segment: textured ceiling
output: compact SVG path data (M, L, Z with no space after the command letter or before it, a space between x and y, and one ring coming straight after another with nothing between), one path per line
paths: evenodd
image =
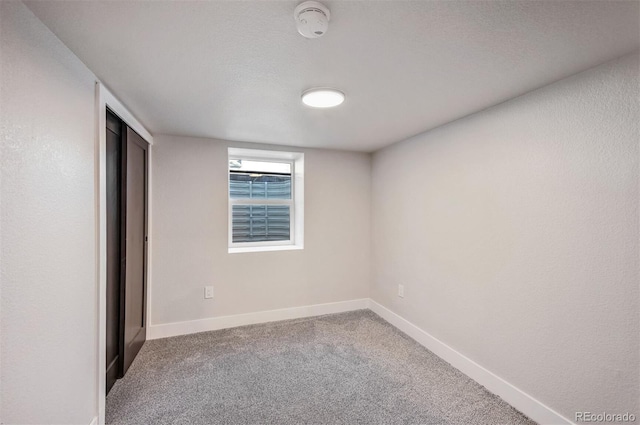
M332 19L326 36L309 41L297 34L293 17L294 1L133 1L80 1L25 1L29 8L120 98L151 132L289 145L371 151L500 102L637 49L640 44L640 2L636 1L327 1ZM328 110L314 110L300 104L301 91L313 86L331 86L343 90L348 98L342 106Z

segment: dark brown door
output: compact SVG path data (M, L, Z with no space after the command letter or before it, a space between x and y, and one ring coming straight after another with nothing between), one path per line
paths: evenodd
M122 168L123 172L122 189L122 223L121 246L122 266L121 273L123 284L121 290L121 306L120 317L123 335L120 351L122 358L122 376L126 372L145 341L146 337L146 267L147 245L147 203L148 143L127 126L123 136Z
M120 281L121 243L120 239L121 229L121 172L122 168L121 145L122 125L120 120L108 110L107 115L106 148L106 198L107 265L106 314L106 388L107 394L121 374L120 341Z

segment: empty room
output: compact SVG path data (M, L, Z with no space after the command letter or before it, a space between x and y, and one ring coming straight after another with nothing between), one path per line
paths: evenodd
M0 423L87 425L307 424L512 425L617 424L640 423L640 0L0 0Z

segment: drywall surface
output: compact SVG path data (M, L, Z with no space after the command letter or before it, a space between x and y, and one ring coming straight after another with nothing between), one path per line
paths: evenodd
M0 250L2 287L0 340L1 422L9 424L89 424L96 413L96 395L97 339L94 180L94 145L95 135L94 76L21 2L1 1L0 6L0 76L1 191L1 229Z
M370 277L370 154L339 151L283 148L221 141L217 140L154 135L152 179L153 227L151 233L153 245L151 303L151 325L356 299L368 297ZM228 150L229 146L262 149L288 150L305 153L305 209L304 250L228 254ZM214 285L215 299L204 299L205 285Z
M372 162L372 259L374 279L370 297L573 421L577 411L639 414L639 212L638 208L639 64L637 53L584 72L505 103L412 138L375 153ZM405 298L397 297L397 284L404 284Z
M292 16L296 1L152 1L27 1L28 6L134 111L150 130L156 133L324 148L371 151L617 57L640 47L640 4L637 0L619 1L477 1L328 1L333 19L322 40L310 41L297 34ZM346 90L347 99L340 108L317 110L301 107L298 96L304 89L324 85Z

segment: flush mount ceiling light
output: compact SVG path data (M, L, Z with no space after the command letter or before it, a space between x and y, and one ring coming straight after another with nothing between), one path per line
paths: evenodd
M337 106L343 103L345 99L344 93L338 90L330 88L312 88L302 93L302 101L305 105L317 108L328 108Z

